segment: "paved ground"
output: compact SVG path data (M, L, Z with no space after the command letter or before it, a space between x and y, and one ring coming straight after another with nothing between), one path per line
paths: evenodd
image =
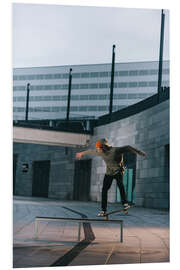
M38 238L35 238L35 216L43 216L77 218L97 218L97 213L99 209L99 203L89 202L60 201L47 199L19 197L14 197L13 216L13 267L18 268L52 266L67 266L117 264L164 262L169 262L169 213L163 210L149 209L135 207L130 209L128 216L121 213L111 216L111 219L123 219L124 223L123 243L120 242L120 226L109 222L103 223L84 223L82 229L80 241L77 240L78 232L78 224L73 222L42 221L38 226ZM114 210L119 208L117 204L109 204L109 210Z

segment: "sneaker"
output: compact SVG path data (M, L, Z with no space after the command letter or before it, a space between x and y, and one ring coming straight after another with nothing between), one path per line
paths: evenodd
M106 216L106 211L102 211L100 212L99 212L98 216Z
M124 210L126 210L131 207L130 206L128 203L125 203L124 206Z

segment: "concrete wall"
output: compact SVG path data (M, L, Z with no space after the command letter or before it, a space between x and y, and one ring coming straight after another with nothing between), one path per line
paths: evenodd
M140 149L147 153L147 157L137 156L136 173L135 203L140 206L156 208L169 208L169 187L167 147L165 146L169 144L169 100L157 105L149 109L127 118L111 123L96 128L94 134L91 144L93 148L97 139L106 137L112 146L117 146L130 145ZM100 201L100 194L105 168L105 163L98 157L94 157L92 164L91 187L91 200ZM115 180L109 192L109 202L116 202L116 184Z
M73 188L74 166L74 161L73 161L75 153L73 148L68 148L68 155L65 151L65 147L47 146L40 145L34 144L14 143L14 149L13 154L18 154L17 163L16 176L15 195L32 196L32 191L33 171L32 166L34 161L50 160L49 190L48 198L70 199L73 199ZM28 172L22 172L22 164L26 162L29 166Z

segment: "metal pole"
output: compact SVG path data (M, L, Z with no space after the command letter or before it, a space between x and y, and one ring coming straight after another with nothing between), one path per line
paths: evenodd
M66 118L67 122L69 121L69 117L70 107L71 91L71 86L72 76L71 71L72 73L72 69L70 67L69 75L69 79L68 94L67 109L67 114Z
M35 219L35 238L38 238L38 221L39 220Z
M26 113L25 120L28 121L28 117L29 105L29 97L30 87L30 83L28 83L27 86L27 91L26 104Z
M79 222L78 225L78 243L80 241L81 233L81 222Z
M161 16L161 27L160 40L160 44L159 59L159 63L158 78L158 103L159 101L159 96L161 88L162 82L162 72L163 56L163 51L164 35L164 29L165 13L164 15L163 11L162 9Z
M112 112L113 106L113 95L114 79L114 71L115 55L115 45L113 45L112 56L112 64L111 77L110 92L110 99L109 110L109 114L113 113Z
M123 242L123 221L121 221L120 226L120 242Z

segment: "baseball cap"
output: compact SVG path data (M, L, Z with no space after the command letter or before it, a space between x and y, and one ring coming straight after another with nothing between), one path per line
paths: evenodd
M103 145L111 146L108 144L108 140L105 138L101 138L103 139L99 139L96 143L96 148L102 148Z

